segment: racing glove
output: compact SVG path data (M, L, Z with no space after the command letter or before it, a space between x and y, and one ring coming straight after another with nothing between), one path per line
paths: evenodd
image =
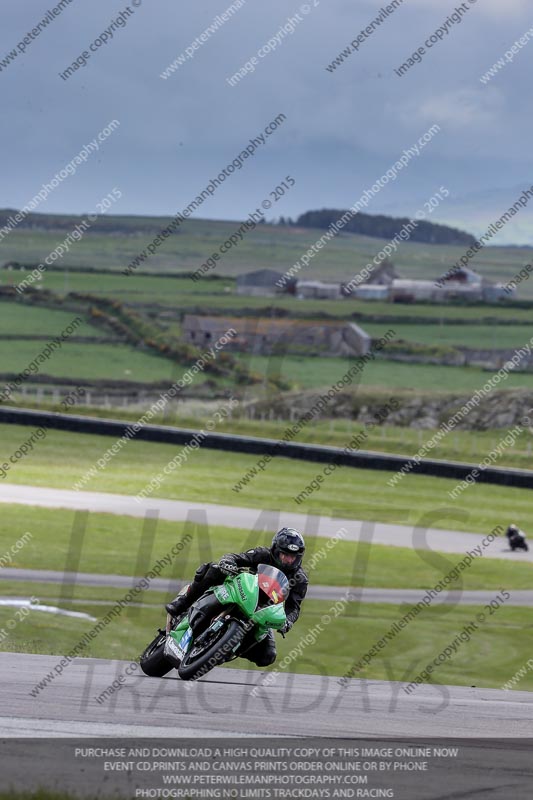
M229 575L235 575L239 569L237 563L232 555L226 555L219 560L218 567L224 574Z
M290 631L293 625L291 621L287 619L286 623L284 625L280 630L280 632L283 636Z

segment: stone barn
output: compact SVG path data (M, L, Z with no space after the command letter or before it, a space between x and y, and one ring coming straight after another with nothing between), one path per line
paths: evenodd
M371 339L361 327L353 323L330 320L315 321L260 318L241 318L189 315L185 315L182 326L185 341L202 349L208 348L231 328L237 331L237 335L224 348L228 351L251 352L263 355L283 353L337 357L342 356L359 356L367 353L371 346Z

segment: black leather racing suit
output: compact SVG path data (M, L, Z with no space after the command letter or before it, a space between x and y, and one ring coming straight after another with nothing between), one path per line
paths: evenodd
M301 604L306 594L308 586L308 580L307 576L301 567L292 572L286 567L281 567L274 562L269 547L257 547L243 553L237 554L230 554L239 567L248 567L253 571L260 564L275 566L286 575L290 582L291 587L290 592L285 602L285 610L288 622L294 624L299 617ZM223 582L226 575L211 563L201 564L197 570L186 597L188 607L204 594L206 590ZM269 631L268 635L262 640L246 651L245 657L257 665L265 667L273 663L276 658L276 648L273 632Z

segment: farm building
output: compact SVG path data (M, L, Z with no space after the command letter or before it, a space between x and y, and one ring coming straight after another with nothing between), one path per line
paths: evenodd
M306 299L314 298L315 299L339 299L341 296L341 288L339 283L326 283L319 281L298 281L296 287L296 293L298 297Z
M390 286L388 285L361 284L354 289L350 294L357 299L366 300L376 300L387 301L390 297Z
M347 297L353 296L362 299L388 299L388 294L386 290L392 283L396 279L401 278L390 260L386 259L378 266L373 268L372 264L366 266L353 278L348 282L342 282L340 288L342 296ZM377 290L375 293L371 290L374 288Z
M435 281L421 280L394 280L390 288L390 300L398 302L430 301L440 303L463 299L475 302L483 301L490 302L498 301L507 298L504 288L501 284L496 284L468 268L462 268L447 272Z
M387 259L385 259L379 267L371 271L369 276L365 282L366 284L384 286L390 286L394 280L402 278L397 272L392 262Z
M232 328L238 333L225 347L227 351L250 352L263 355L281 352L328 356L359 356L367 353L371 346L371 338L361 327L353 323L338 322L333 320L315 321L260 318L238 318L192 315L185 315L182 326L186 342L204 348L212 345Z
M434 301L443 297L442 290L437 287L433 281L424 280L402 279L394 280L390 288L389 298L394 302Z
M435 282L444 289L446 299L453 299L463 297L470 299L479 299L491 302L500 300L510 296L504 290L504 286L493 282L473 270L466 267L462 267L456 270L448 271Z
M283 277L282 273L268 269L263 269L237 276L236 285L237 294L255 296L272 296L287 291L287 287L283 285L281 289L277 284Z
M444 286L456 286L460 285L465 286L480 286L484 279L475 271L466 267L460 267L462 268L450 270L440 277L437 281L438 284Z

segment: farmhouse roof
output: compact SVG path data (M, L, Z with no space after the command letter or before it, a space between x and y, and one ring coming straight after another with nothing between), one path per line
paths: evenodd
M237 284L241 286L245 285L262 286L272 286L283 277L281 272L269 269L261 269L237 276Z

